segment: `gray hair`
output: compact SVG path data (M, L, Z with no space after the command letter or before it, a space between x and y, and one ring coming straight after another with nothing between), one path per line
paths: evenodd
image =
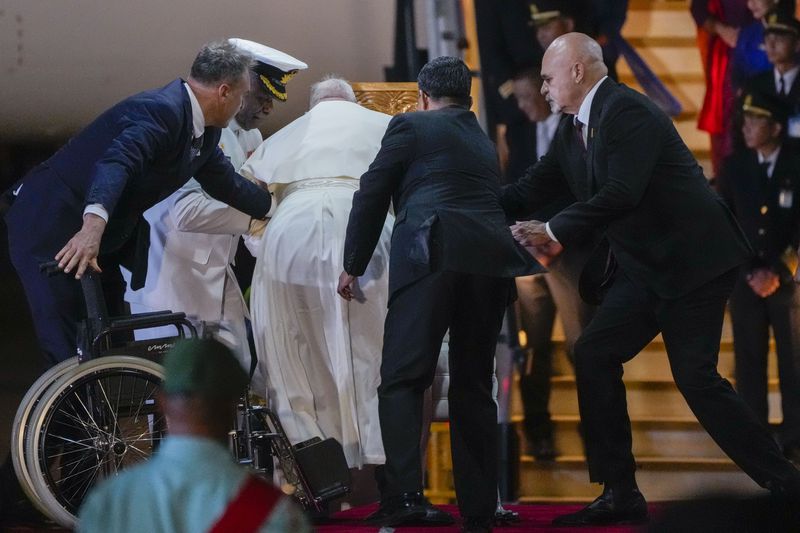
M251 67L253 63L253 58L249 53L238 48L226 40L225 40L208 43L203 46L196 57L191 68L190 76L201 83L209 85L224 83L237 83Z
M312 85L310 92L310 101L309 108L312 108L321 101L325 99L334 99L343 100L355 103L356 99L355 94L350 84L345 80L334 75L330 74L325 76L322 80Z

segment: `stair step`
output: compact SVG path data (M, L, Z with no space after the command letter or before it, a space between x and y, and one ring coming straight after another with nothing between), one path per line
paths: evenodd
M660 501L688 499L697 494L710 492L723 488L727 491L751 494L761 491L760 487L728 460L682 458L668 459L642 456L637 458L637 483L648 501ZM534 461L530 456L522 456L520 464L520 496L527 501L535 501L539 498L594 498L602 491L598 485L589 483L586 463L583 456L572 456L562 457L553 462Z
M688 11L689 7L687 0L630 0L629 4L628 13L629 17L633 12L640 11L680 11L684 12Z
M726 455L693 417L672 417L656 418L649 417L645 418L632 418L631 423L633 442L633 451L636 456L670 458L679 450L682 456L700 459L704 458L725 459ZM579 417L572 415L552 416L556 449L560 455L575 456L584 454L583 444L578 431ZM521 417L514 417L513 421L520 436L521 452L526 453L528 449ZM778 420L773 420L773 429L776 428Z
M675 45L670 46L670 43L661 43L662 46L646 48L635 46L636 50L654 73L661 78L678 73L682 75L693 74L702 74L703 70L699 51L695 45L685 47L686 42L676 41ZM632 72L624 60L618 63L618 73L627 75ZM649 45L654 43L645 43ZM633 41L631 44L636 45Z
M652 381L626 380L626 393L629 416L634 418L693 417L692 413L676 386L671 380L667 381ZM553 415L571 415L575 416L579 414L574 376L559 376L551 378L551 389L550 410ZM777 379L770 379L768 399L770 417L782 419ZM523 416L523 411L517 386L513 388L511 400L511 416Z
M625 24L621 33L629 40L639 38L667 38L671 40L678 38L691 40L695 47L697 30L688 8L680 10L629 10Z
M666 380L672 380L672 375L667 355L663 347L649 346L639 354L624 365L626 379L632 379L645 380L649 379ZM733 378L735 368L735 361L731 344L722 345L717 366L719 373L725 377ZM554 374L569 375L573 373L571 365L568 360L562 343L556 343L556 351L554 355ZM777 360L774 349L772 344L768 359L768 377L777 379Z
M639 36L626 36L626 40L639 51L644 50L649 50L661 48L682 48L691 49L694 53L699 54L697 46L697 39L695 35L688 36L678 35L673 36L667 35L643 35Z
M706 87L704 80L696 81L687 81L679 82L664 78L660 79L672 96L676 98L680 103L683 110L682 114L672 118L673 120L680 121L686 120L692 122L692 126L696 128L697 118L705 96ZM641 86L632 74L627 74L619 77L621 82L641 93L646 94Z

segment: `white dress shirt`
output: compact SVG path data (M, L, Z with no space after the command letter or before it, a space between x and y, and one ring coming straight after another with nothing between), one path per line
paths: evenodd
M797 76L800 71L800 66L795 66L786 72L782 74L776 69L773 69L774 80L776 89L776 92L779 91L781 85L780 82L781 76L784 81L784 94L788 94L790 92L794 82L796 80Z

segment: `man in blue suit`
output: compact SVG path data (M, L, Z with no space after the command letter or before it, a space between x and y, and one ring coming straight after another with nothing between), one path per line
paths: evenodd
M51 364L75 355L77 325L85 313L78 281L88 266L103 271L104 290L111 314L121 314L123 284L118 267L121 263L133 273L131 287L142 287L146 273L149 230L141 213L182 186L190 177L194 177L210 195L258 219L264 219L270 207L270 195L237 174L218 146L221 131L240 108L244 96L249 90L249 68L252 57L225 41L205 45L196 57L187 81L178 79L161 88L133 95L107 110L43 164L32 170L13 190L11 206L6 215L11 260L22 281L34 319L38 340ZM39 272L39 264L56 259L68 276L46 277Z

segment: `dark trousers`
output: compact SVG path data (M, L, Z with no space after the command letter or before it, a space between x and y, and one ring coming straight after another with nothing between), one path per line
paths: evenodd
M25 245L25 236L17 234L22 230L9 226L9 244L11 261L20 278L25 291L39 344L49 365L53 365L76 355L78 323L86 317L86 309L80 282L74 279L74 271L71 275L59 274L49 277L39 271L39 264L53 260L57 251L53 251L52 255L28 249ZM103 271L101 278L105 300L110 316L126 315L123 298L125 286L116 258L108 257L100 257L98 261Z
M625 388L622 379L623 363L631 359L661 331L664 340L674 380L698 420L723 451L746 473L763 487L797 483L798 473L784 457L774 441L753 412L734 391L729 382L719 375L716 369L725 304L737 277L737 270L732 270L679 298L665 300L620 272L594 317L575 346L577 384L581 417L586 439L590 479L594 482L625 483L633 479L635 467L631 446L631 426L627 411Z
M565 338L565 347L569 361L574 364L574 345L581 333L593 316L595 308L582 301L577 289L579 274L585 263L587 254L582 250L566 250L548 267L549 273L517 278L516 282L521 326L527 335L527 344L531 354L519 383L525 418L524 425L528 439L547 438L552 437L553 429L549 408L553 359L552 333L557 309L561 321Z
M379 414L386 459L386 485L383 498L422 490L422 473L420 443L424 391L432 384L444 334L449 329L449 353L450 383L448 392L451 444L456 492L462 517L493 517L497 498L497 409L492 397L492 381L494 353L512 280L452 272L435 272L398 291L391 300L386 318L379 395Z
M784 446L800 445L800 291L793 282L783 283L775 293L765 298L756 295L744 279L739 279L730 298L730 308L733 326L736 367L736 389L764 425L768 426L768 390L767 367L769 347L769 331L771 326L775 340L779 374L783 422L780 429L780 440Z

